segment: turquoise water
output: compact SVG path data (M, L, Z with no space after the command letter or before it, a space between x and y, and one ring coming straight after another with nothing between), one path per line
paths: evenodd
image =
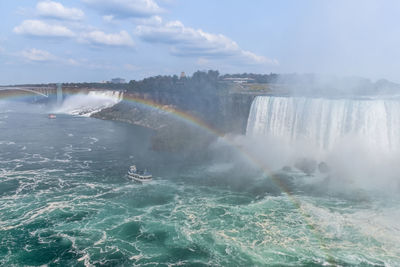
M200 160L190 161L178 154L160 153L149 150L152 130L113 122L59 114L55 120L48 119L46 108L18 103L0 102L0 265L7 266L261 266L400 266L400 200L395 197L370 196L359 198L350 198L307 192L300 184L293 184L291 193L280 192L279 187L263 174L244 163L220 159L216 150ZM125 174L132 162L151 171L156 178L147 184L132 183Z

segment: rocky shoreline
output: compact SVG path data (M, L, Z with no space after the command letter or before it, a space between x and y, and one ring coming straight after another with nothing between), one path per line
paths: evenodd
M225 92L210 95L206 94L193 94L188 96L179 92L165 92L162 94L133 94L128 92L124 95L124 99L139 99L148 100L153 103L157 103L157 108L130 101L122 101L112 107L104 109L90 116L98 119L118 121L152 129L156 131L152 139L152 149L162 151L185 151L192 152L200 150L211 143L216 137L192 123L188 123L187 119L177 116L174 111L178 110L187 115L195 117L207 124L217 132L224 134L245 134L249 112L252 102L256 95L252 94Z
M90 116L98 119L118 121L147 128L154 130L154 133L151 139L151 149L155 151L175 152L179 152L186 155L199 156L205 147L212 143L216 138L216 137L199 128L182 121L172 115L168 110L168 106L165 106L166 109L154 110L129 103L122 102L112 107L107 108Z
M164 112L148 110L131 105L127 103L122 102L117 104L112 107L106 108L98 112L91 115L91 117L106 120L110 120L123 122L148 128L155 130L161 129L167 125L167 120L168 115Z

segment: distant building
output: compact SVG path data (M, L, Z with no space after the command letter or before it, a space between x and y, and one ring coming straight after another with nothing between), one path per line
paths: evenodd
M126 80L121 78L113 78L111 81L111 83L116 84L121 84L126 83Z
M181 80L182 78L186 78L186 76L185 72L182 71L180 76Z
M236 83L241 84L242 84L254 81L254 79L250 78L224 78L223 81Z

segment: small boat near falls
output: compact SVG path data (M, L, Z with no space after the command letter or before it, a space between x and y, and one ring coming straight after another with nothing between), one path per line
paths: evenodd
M129 179L130 178L138 182L147 182L152 181L152 175L146 170L142 171L137 169L136 165L131 165L128 172Z

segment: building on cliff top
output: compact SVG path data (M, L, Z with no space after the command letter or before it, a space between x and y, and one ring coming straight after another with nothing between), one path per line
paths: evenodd
M126 83L126 80L121 78L113 78L111 81L111 83L116 84L122 84Z
M251 78L224 78L223 81L227 82L231 82L241 84L252 82L255 80Z

